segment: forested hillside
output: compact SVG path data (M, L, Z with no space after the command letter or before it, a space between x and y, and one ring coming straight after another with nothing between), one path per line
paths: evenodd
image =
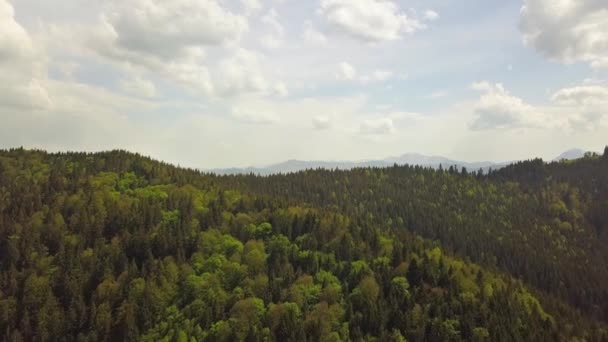
M172 166L126 152L52 154L20 149L0 152L0 336L7 341L387 341L516 341L577 340L600 341L608 339L608 155L592 156L572 162L545 164L537 160L514 165L487 175L452 168L437 170L406 166L346 171L319 170L267 177L245 176L215 176Z
M219 180L231 188L244 188L259 194L264 193L272 197L312 203L317 206L332 209L385 228L391 227L413 232L429 239L440 241L443 246L461 256L515 275L532 285L567 301L594 317L604 320L608 317L608 288L601 285L608 283L608 162L607 157L589 156L578 161L546 164L539 160L518 163L486 176L481 173L451 168L437 172L433 170L408 166L383 169L360 169L349 172L320 170L282 176L260 177L224 177Z

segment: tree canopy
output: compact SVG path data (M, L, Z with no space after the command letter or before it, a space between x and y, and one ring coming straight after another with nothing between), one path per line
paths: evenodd
M315 170L277 176L215 176L173 166L124 151L97 153L55 153L17 149L0 151L0 336L7 341L405 341L456 341L607 340L608 284L608 165L604 157L592 156L572 162L546 163L535 161L518 163L486 175L453 168L436 170L400 165L385 169Z

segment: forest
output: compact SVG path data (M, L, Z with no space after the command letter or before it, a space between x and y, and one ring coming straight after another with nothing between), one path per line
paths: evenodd
M488 173L446 166L438 170L405 165L382 168L361 168L348 171L320 169L264 177L255 175L221 176L175 166L126 151L91 153L54 153L20 148L0 151L0 334L2 341L531 341L608 341L608 149L602 155L590 154L579 160L546 163L539 159L520 162Z

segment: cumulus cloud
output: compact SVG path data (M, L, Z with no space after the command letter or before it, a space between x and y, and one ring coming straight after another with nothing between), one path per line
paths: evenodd
M223 96L232 96L244 93L277 94L283 96L287 96L287 88L284 83L279 82L274 84L268 81L262 72L261 61L260 55L251 51L239 48L230 55L232 56L219 63L215 84L216 92Z
M125 114L131 110L149 110L150 106L145 102L116 94L105 89L75 82L53 80L48 77L48 69L52 62L51 58L41 42L33 37L26 29L15 20L15 13L12 5L4 0L0 0L0 74L2 78L0 91L0 146L18 146L35 147L56 150L75 150L108 148L109 145L120 147L121 138L128 131L132 137L137 130L129 126Z
M607 84L598 80L571 85L550 94L541 106L521 98L499 85L481 81L473 103L461 103L446 108L457 94L439 102L424 115L406 112L401 102L386 96L377 97L355 96L366 86L394 86L396 91L407 85L390 81L405 78L398 66L387 68L394 61L391 55L403 55L404 44L367 45L373 50L390 46L391 54L359 55L361 42L372 43L399 40L440 18L439 14L424 7L416 11L396 0L320 0L312 4L301 2L279 5L280 0L148 0L87 2L68 0L43 5L35 0L0 0L0 145L22 145L52 149L104 149L116 147L132 149L145 145L148 153L199 166L203 159L230 165L254 156L259 147L248 143L260 136L272 136L287 143L275 144L272 139L261 142L266 153L246 160L266 162L293 157L296 152L326 158L343 155L356 158L414 143L433 143L429 137L438 135L456 142L460 137L499 136L518 137L521 128L532 128L530 136L555 135L600 141L608 126ZM527 7L522 13L522 32L527 43L552 58L564 62L584 62L601 68L605 52L604 2L585 0L556 2L524 0ZM415 42L417 47L407 59L414 62L431 54L425 42ZM187 154L182 146L200 146L202 142L214 148L205 156ZM161 122L147 117L143 113L172 113ZM429 70L412 70L415 81L426 79ZM461 66L450 64L438 67L452 72ZM441 90L427 96L432 99L446 96ZM313 130L331 130L316 134L315 142L309 139ZM221 140L231 142L231 149L222 149ZM430 83L428 93L442 88ZM302 151L302 141L315 145ZM336 38L340 34L352 37L355 41ZM325 50L320 54L313 44L320 44ZM593 71L588 75L603 76L602 71ZM524 16L530 21L524 31ZM318 8L317 15L305 11ZM555 83L542 86L557 89ZM335 93L351 97L341 99Z
M604 0L525 0L521 12L520 29L523 35L524 42L528 45L533 47L546 57L566 63L585 62L596 68L608 68L608 3Z
M121 0L109 0L110 6L103 15L106 22L115 33L114 47L131 51L135 51L160 57L171 58L178 54L183 54L188 48L209 45L217 45L237 40L248 28L247 19L224 8L215 0L176 0L159 2L154 0L135 0L126 2Z
M264 95L285 94L286 87L283 83L267 79L263 65L263 56L236 46L240 38L249 28L248 20L245 16L231 12L216 0L178 0L161 2L150 0L121 1L110 0L100 17L100 22L92 27L57 26L55 36L72 39L73 32L80 32L76 43L122 69L129 74L151 73L204 96L221 97L252 93ZM276 34L282 35L282 28L277 20L277 12L271 11L261 20ZM149 92L150 84L137 83L121 85L132 91L136 87Z
M379 136L392 134L395 132L395 128L394 123L392 118L388 118L384 117L385 118L369 119L365 120L361 123L359 132L364 135L381 135Z
M163 65L159 65L157 69L147 68L146 69L152 72L156 71L159 75L195 91L195 92L207 95L214 95L216 91L216 86L213 81L210 73L207 67L196 62L187 60L175 60Z
M552 96L553 101L563 104L570 105L583 105L583 106L608 104L608 86L602 85L582 85L573 87L561 89Z
M359 40L366 42L376 42L396 40L400 39L404 34L412 33L425 28L425 25L418 19L408 15L405 11L401 10L396 3L388 0L321 0L318 12L332 28Z
M100 22L96 25L80 27L64 26L55 26L54 41L69 40L77 31L76 45L81 46L128 72L135 70L156 73L162 77L190 88L207 95L211 95L214 89L208 68L202 64L205 54L202 44L212 44L217 40L205 39L187 39L188 34L181 38L172 39L172 35L179 35L181 26L187 25L177 23L174 29L156 38L154 25L166 29L172 19L160 14L167 12L159 9L157 4L145 10L137 8L140 6L146 8L144 0L136 0L134 11L140 18L134 20L133 24L125 24L128 20L127 4L120 6L112 2L115 8L109 13L102 13ZM153 9L161 13L145 14ZM163 41L169 41L167 47ZM151 25L150 29L144 26Z
M551 96L552 104L545 106L537 106L526 103L522 99L512 95L500 84L493 84L485 81L473 84L472 88L482 93L481 97L476 102L473 109L474 119L468 126L473 130L492 130L501 129L505 130L518 128L557 129L569 132L578 131L588 131L598 128L606 114L606 106L608 102L608 87L601 85L580 85L558 90Z
M45 109L51 106L51 100L44 85L46 77L46 66L44 53L36 48L29 34L15 19L14 9L10 3L4 0L0 0L0 72L2 79L0 86L0 107L17 108L25 108L33 110Z
M338 68L336 76L339 80L348 81L356 81L366 84L364 83L386 82L394 77L394 73L389 70L375 70L368 74L364 74L360 75L356 68L347 62L343 62L338 64Z
M474 108L474 121L470 123L470 128L475 130L508 129L526 127L540 127L545 120L544 115L518 97L513 96L504 88L502 84L493 84L484 81L472 84L472 89L476 90L482 93L481 97L477 102Z
M19 146L34 147L55 150L95 150L131 146L126 144L127 140L131 143L137 142L139 137L139 129L130 123L125 113L132 111L148 111L154 107L147 102L116 94L102 88L70 82L54 81L49 80L44 83L45 89L53 101L52 106L37 111L30 108L0 108L0 146ZM148 138L155 136L151 134Z
M0 0L0 32L2 33L0 36L0 62L5 62L23 58L29 58L33 53L33 48L31 40L27 32L20 24L15 21L14 14L15 16L14 10L11 4L4 0Z
M589 131L598 128L602 121L608 115L608 86L600 83L596 84L584 84L558 90L553 94L552 101L557 105L569 112L568 123L571 130L582 130Z

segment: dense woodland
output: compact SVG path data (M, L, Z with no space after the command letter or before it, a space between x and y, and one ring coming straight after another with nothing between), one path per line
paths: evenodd
M539 160L523 162L487 174L448 167L437 170L408 166L346 170L313 170L277 176L218 176L180 168L122 151L99 153L49 153L19 149L0 151L0 337L7 341L459 341L608 341L608 147L603 156L591 155L575 161L546 164Z

